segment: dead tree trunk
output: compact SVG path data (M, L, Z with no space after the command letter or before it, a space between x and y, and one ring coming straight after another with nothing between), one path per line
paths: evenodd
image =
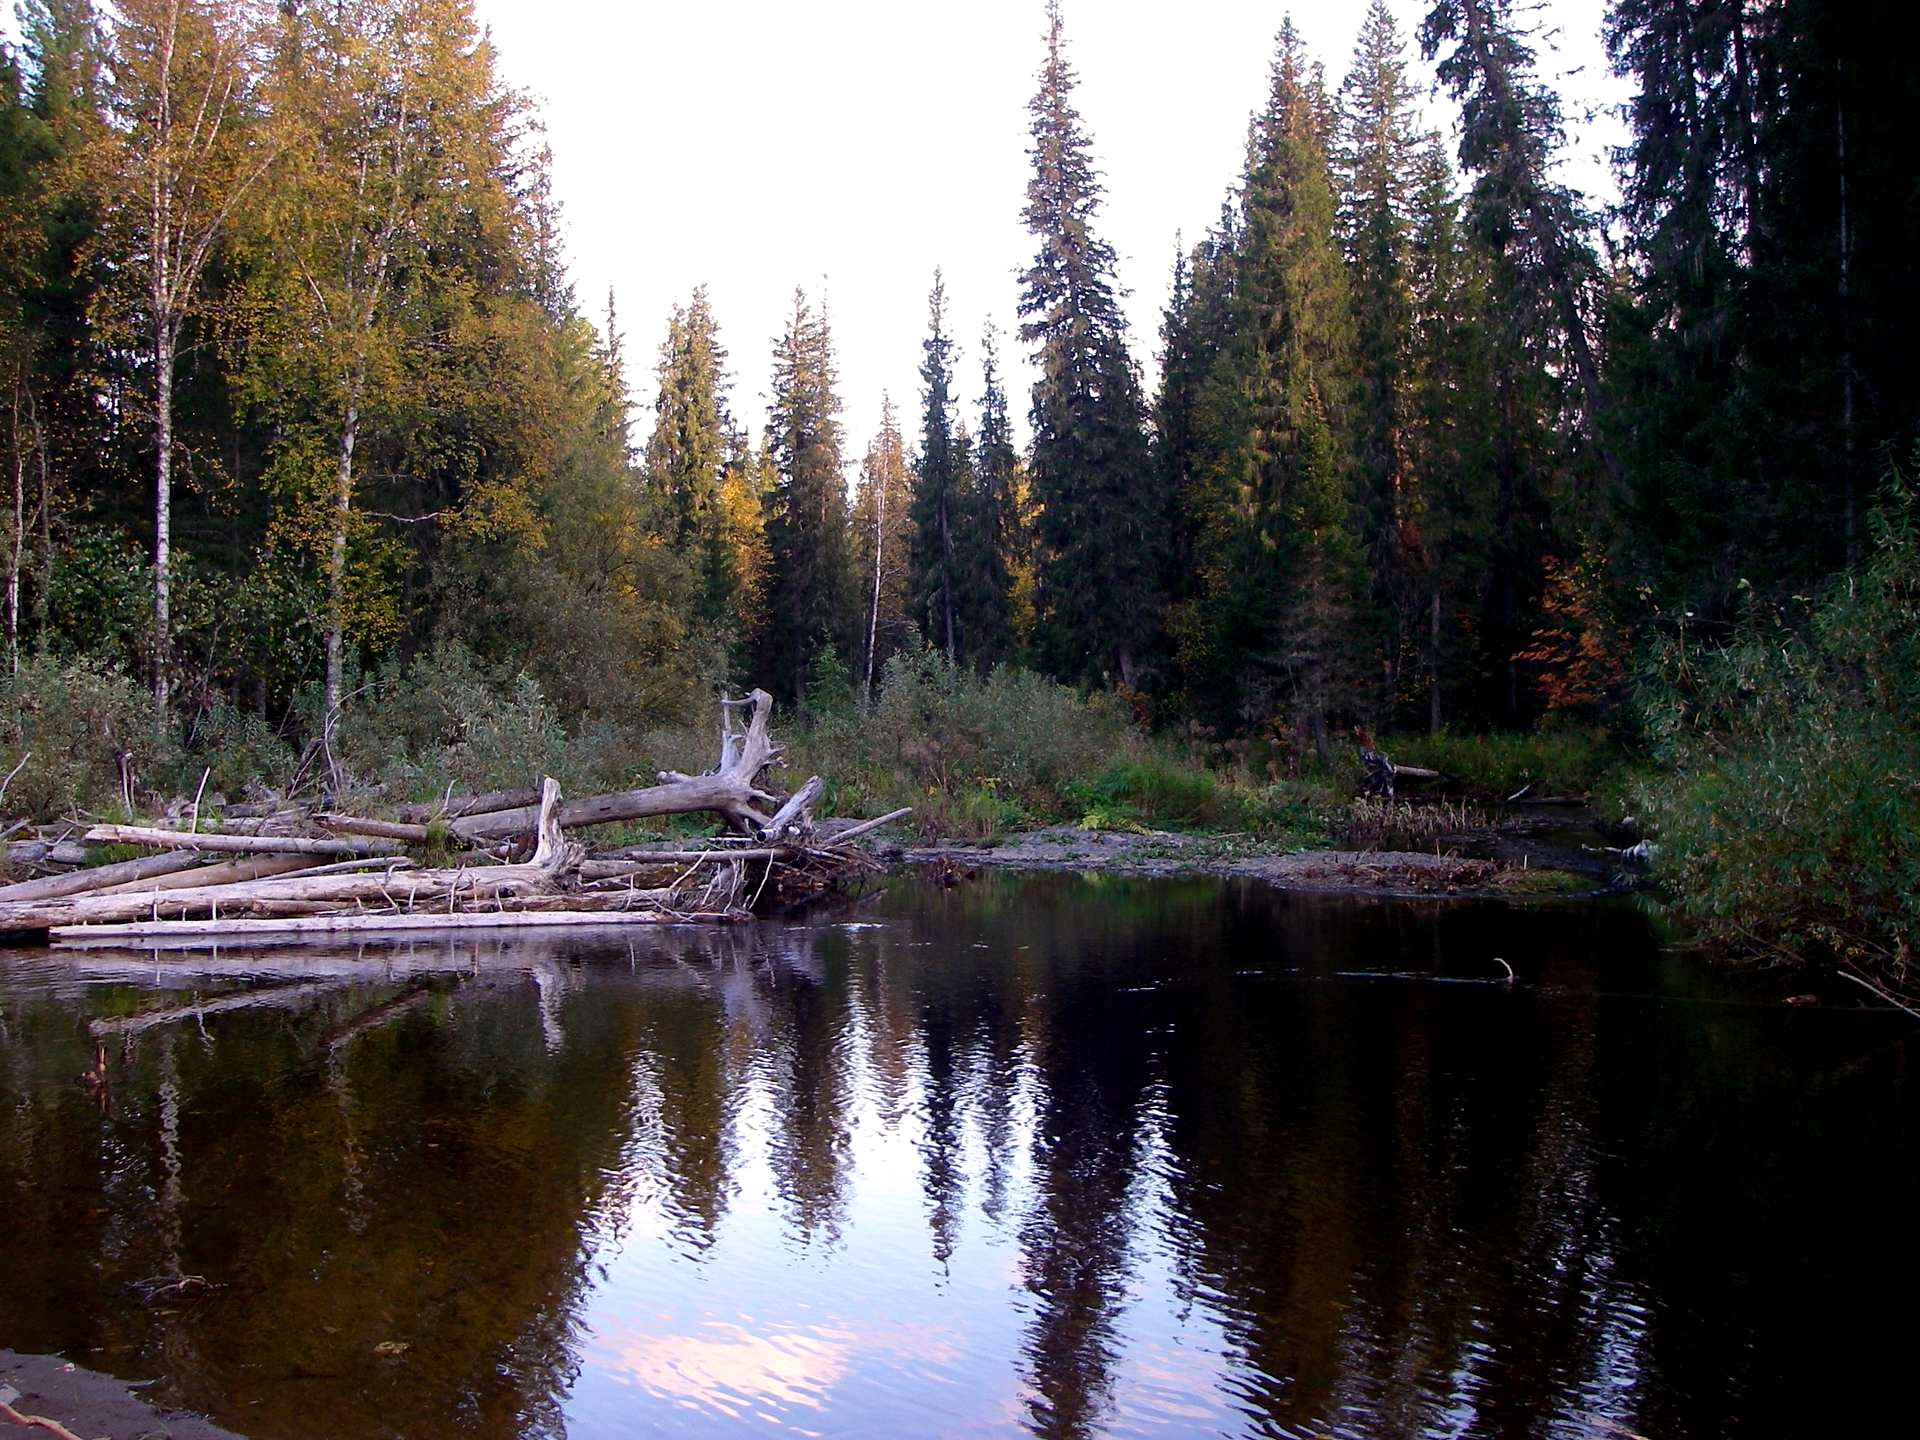
M769 736L772 697L758 689L748 698L753 712L745 734L723 739L721 761L715 770L695 777L665 770L659 774L660 785L571 801L560 808L559 820L566 828L656 816L709 811L722 815L737 831L760 838L770 823L771 812L782 804L778 796L759 787L760 772L779 761L782 751ZM454 835L473 840L503 838L526 832L536 818L530 809L518 808L456 819L450 827Z

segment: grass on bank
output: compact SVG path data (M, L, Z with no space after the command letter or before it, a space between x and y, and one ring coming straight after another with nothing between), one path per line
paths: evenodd
M1348 755L1330 770L1276 742L1222 744L1144 733L1120 699L1054 683L1030 671L1002 667L984 676L953 667L936 651L896 655L867 702L860 699L845 667L830 653L817 665L805 707L775 714L776 733L788 746L788 775L826 778L825 812L859 816L912 805L921 836L977 840L1052 824L1103 830L1229 834L1271 848L1416 845L1487 821L1487 812L1407 805L1377 814L1353 802L1359 767ZM358 678L334 735L333 750L353 788L340 805L372 813L453 793L520 787L547 773L576 795L649 784L659 769L702 771L714 760L715 729L710 713L644 732L568 724L536 684L525 676L491 672L464 648L445 647ZM197 716L182 740L155 740L143 686L93 662L36 658L0 682L0 761L34 752L5 801L9 813L47 819L119 806L118 752L130 749L145 797L191 796L207 770L205 814L213 824L222 804L286 793L302 762L295 745L260 720L216 701ZM1555 791L1586 786L1611 754L1593 733L1565 730L1531 737L1423 737L1390 743L1395 757L1457 774L1477 794L1507 793L1528 781ZM625 826L631 834L701 834L707 818L689 815Z

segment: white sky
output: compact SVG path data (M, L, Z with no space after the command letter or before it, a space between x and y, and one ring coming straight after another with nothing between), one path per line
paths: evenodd
M918 0L476 0L498 46L506 79L539 99L549 132L573 278L582 308L600 319L610 285L617 296L639 443L650 428L654 361L670 307L706 282L731 359L734 414L759 430L765 418L770 351L798 284L829 300L840 365L850 474L878 425L882 390L891 392L910 438L915 430L927 290L936 264L946 271L950 331L961 341L960 391L971 414L979 393L979 331L989 318L1001 328L1016 427L1024 436L1029 372L1014 332L1018 272L1033 250L1019 219L1027 173L1027 105L1042 55L1043 0L981 0L942 6ZM1136 352L1150 382L1177 231L1191 244L1213 220L1243 160L1247 117L1263 99L1275 32L1288 8L1336 88L1347 69L1365 0L1298 0L1291 6L1242 0L1065 0L1066 35L1081 82L1077 96L1108 190L1100 229L1117 251ZM1543 73L1559 77L1569 119L1568 175L1599 200L1615 197L1605 152L1623 136L1617 119L1587 112L1623 101L1626 89L1608 74L1598 34L1606 0L1542 0L1542 18L1559 47L1541 56ZM1427 0L1391 0L1409 45ZM1410 53L1418 90L1429 89L1428 68ZM1452 123L1444 100L1431 108L1437 123Z
M706 282L730 356L735 417L764 423L770 351L798 284L828 296L839 357L850 472L877 427L882 390L890 391L912 437L930 274L943 266L969 414L978 396L979 330L989 318L1005 332L1002 357L1018 362L1015 276L1033 249L1019 219L1027 173L1027 105L1042 55L1043 0L977 0L962 6L895 0L726 0L722 3L661 4L620 0L478 0L509 80L534 92L545 110L578 297L596 318L615 289L640 442L651 425L652 367L671 304ZM1066 35L1081 83L1077 98L1108 186L1102 230L1118 253L1136 351L1150 380L1177 230L1193 241L1212 221L1243 160L1247 118L1263 97L1275 33L1286 6L1240 0L1065 0ZM1607 71L1599 37L1604 0L1547 0L1545 20L1558 31L1558 55L1543 55L1544 72L1565 77L1573 178L1611 200L1605 148L1621 135L1611 118L1588 124L1586 110L1625 98ZM1336 87L1348 66L1364 0L1297 0L1294 20ZM1393 8L1410 42L1425 0L1396 0ZM1012 373L1015 423L1025 433L1027 370ZM1427 91L1430 72L1413 56L1418 89Z

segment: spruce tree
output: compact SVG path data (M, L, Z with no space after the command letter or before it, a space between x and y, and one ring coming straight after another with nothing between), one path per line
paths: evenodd
M1214 358L1202 407L1208 459L1200 506L1206 529L1201 545L1202 592L1187 648L1190 686L1242 720L1259 720L1281 707L1324 754L1332 712L1351 701L1355 588L1358 569L1350 467L1345 450L1352 362L1345 280L1336 235L1336 207L1323 134L1322 98L1291 20L1281 27L1267 103L1252 125L1227 338Z
M1438 134L1430 134L1419 155L1412 201L1414 220L1408 254L1410 288L1414 303L1411 375L1413 456L1419 482L1406 515L1418 539L1408 558L1419 558L1425 583L1420 658L1426 724L1437 732L1458 707L1472 711L1489 678L1503 671L1506 656L1485 651L1482 619L1492 571L1496 442L1499 430L1495 383L1497 327L1491 312L1490 263L1461 223L1453 173Z
M767 528L771 580L768 615L761 642L766 682L787 699L803 698L812 661L829 646L842 655L855 654L857 626L848 553L848 503L843 471L837 369L827 317L810 306L804 291L796 290L792 315L775 348L773 384L767 431L767 457L772 487Z
M912 512L911 590L914 613L926 637L956 663L959 657L959 579L956 567L956 534L962 522L961 470L965 451L956 439L952 399L953 342L945 332L945 295L941 274L936 270L929 298L929 326L920 373L924 387L921 444L916 464Z
M1362 539L1371 572L1371 609L1385 664L1386 699L1396 701L1416 681L1418 642L1414 627L1422 604L1417 527L1419 472L1413 448L1412 356L1414 305L1409 272L1412 196L1418 152L1414 126L1414 95L1407 76L1401 38L1384 0L1371 1L1340 98L1338 167L1341 184L1341 225L1351 281L1355 378L1352 442L1363 522Z
M1477 236L1499 262L1503 296L1518 344L1528 344L1540 360L1545 349L1554 348L1573 379L1584 415L1584 437L1617 487L1625 477L1608 432L1609 409L1590 320L1600 268L1589 238L1596 222L1582 197L1552 175L1565 135L1560 97L1537 77L1535 53L1511 0L1436 0L1419 31L1424 55L1437 61L1437 76L1461 106L1460 162L1474 178L1468 213Z
M982 672L1010 659L1015 652L1014 617L1014 582L1024 549L1019 490L1019 460L1013 441L1007 398L999 370L997 333L990 324L983 333L980 427L971 450L969 468L971 482L964 508L962 575L962 628L971 662Z
M645 450L644 472L649 490L661 501L670 538L691 561L698 577L697 627L724 646L741 620L739 565L729 536L721 489L733 449L731 421L726 404L726 356L704 285L695 289L685 307L674 307L660 351L654 427Z
M1046 665L1058 676L1094 680L1108 675L1132 686L1158 631L1162 509L1145 431L1144 406L1118 303L1114 252L1093 230L1102 191L1084 124L1071 99L1077 81L1066 56L1059 5L1049 0L1047 54L1030 108L1032 171L1023 218L1041 248L1021 278L1021 337L1036 346L1040 373L1032 396L1032 488L1038 511L1037 603L1040 648Z
M1552 176L1565 131L1558 97L1536 77L1534 51L1508 0L1438 0L1422 24L1421 43L1428 58L1439 57L1438 76L1461 104L1460 162L1473 177L1465 212L1468 230L1490 265L1490 313L1501 321L1495 352L1494 531L1483 625L1500 670L1491 687L1495 703L1485 718L1512 726L1531 715L1515 656L1532 634L1531 614L1543 590L1545 558L1593 503L1583 496L1584 454L1597 454L1613 491L1622 488L1625 476L1609 437L1609 413L1590 325L1599 283L1598 261L1588 240L1593 221L1581 197ZM1575 418L1572 434L1559 433L1565 414Z

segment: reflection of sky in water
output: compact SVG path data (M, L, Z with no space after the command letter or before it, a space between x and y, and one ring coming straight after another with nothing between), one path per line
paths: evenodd
M632 1203L594 1255L602 1277L582 1310L581 1372L567 1403L570 1436L631 1434L637 1390L670 1407L671 1419L647 1407L649 1433L709 1434L716 1425L771 1426L796 1434L965 1435L1026 1426L1032 1397L1023 1357L1033 1300L1024 1292L1020 1221L1033 1207L1034 1073L1022 1056L1003 1151L998 1220L982 1209L990 1149L972 1095L962 1094L943 1197L929 1200L930 1123L924 1044L912 1032L891 1042L876 1034L865 1006L854 1003L835 1047L836 1081L850 1098L839 1131L848 1183L831 1223L810 1229L794 1216L776 1180L776 1084L764 1052L742 1068L733 1098L728 1208L711 1233L690 1241L660 1166L653 1084L643 1059L634 1076L640 1127L623 1160ZM1160 1239L1172 1226L1163 1180L1165 1157L1156 1140L1127 1197L1130 1283L1118 1333L1108 1427L1115 1433L1175 1424L1217 1431L1236 1422L1218 1379L1225 1348L1210 1318L1170 1299L1174 1274ZM735 1024L753 1030L757 1018L736 1007Z

